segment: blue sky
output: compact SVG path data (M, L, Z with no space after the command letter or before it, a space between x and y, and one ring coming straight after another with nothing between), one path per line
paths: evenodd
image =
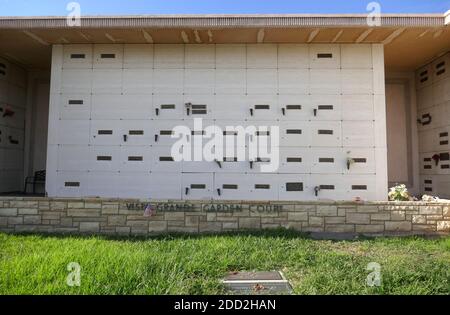
M76 0L80 3L82 15L145 14L189 14L224 13L235 14L240 13L244 14L249 13L366 13L366 5L373 0L249 0L121 0ZM67 15L66 6L71 0L0 0L0 16L54 15ZM378 0L384 13L442 13L450 9L450 0Z

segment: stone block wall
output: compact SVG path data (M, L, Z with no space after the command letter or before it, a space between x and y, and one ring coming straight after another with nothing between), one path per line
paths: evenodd
M25 232L83 234L136 235L149 235L167 233L203 233L284 228L305 232L347 233L372 235L411 234L450 234L450 203L398 202L369 202L365 203L347 202L224 202L194 201L149 201L98 199L68 199L46 198L0 197L0 231L17 233ZM147 215L143 214L147 207Z

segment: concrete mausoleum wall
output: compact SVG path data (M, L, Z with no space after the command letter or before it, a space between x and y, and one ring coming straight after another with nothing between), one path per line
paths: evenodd
M136 235L150 235L168 233L201 233L286 228L304 232L351 233L374 235L450 234L450 203L400 202L245 202L171 201L163 200L157 201L98 199L76 199L17 197L0 197L0 231L15 233L25 232L81 234ZM143 212L147 208L147 217Z

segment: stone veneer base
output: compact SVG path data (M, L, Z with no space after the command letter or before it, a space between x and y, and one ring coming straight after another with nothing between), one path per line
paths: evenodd
M307 202L189 201L147 200L101 199L93 198L82 199L21 197L0 197L0 231L15 233L26 232L68 234L146 235L170 233L218 233L222 232L284 228L302 232L325 233L349 233L367 235L450 235L450 203L396 202ZM153 207L152 216L144 216L144 209L148 203Z

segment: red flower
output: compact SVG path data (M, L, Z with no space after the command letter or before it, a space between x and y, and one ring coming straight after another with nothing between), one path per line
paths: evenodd
M440 155L438 154L434 154L432 157L433 160L435 161L436 165L437 166L440 160Z

